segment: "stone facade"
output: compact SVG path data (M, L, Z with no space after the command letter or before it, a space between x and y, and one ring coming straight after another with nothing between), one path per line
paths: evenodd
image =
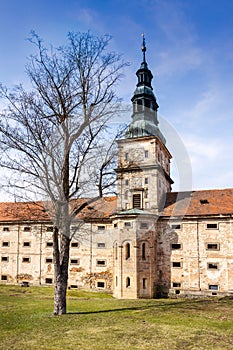
M86 208L81 216L82 225L78 219L72 224L72 238L70 250L69 288L81 288L111 292L117 298L150 298L168 296L233 295L233 189L183 192L179 193L171 192L170 163L171 155L166 147L166 142L158 127L157 113L158 105L151 86L152 74L148 68L145 58L145 42L143 42L143 61L137 73L138 83L132 99L133 107L132 121L123 139L118 141L118 166L116 170L118 179L118 197L101 198ZM53 271L52 222L47 215L43 202L39 203L0 203L0 269L1 283L9 283L29 285L53 285Z

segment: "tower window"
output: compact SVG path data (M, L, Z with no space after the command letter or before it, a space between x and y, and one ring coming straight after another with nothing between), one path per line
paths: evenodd
M98 231L103 230L105 230L105 226L98 226L97 229L98 227Z
M145 158L148 158L149 156L149 151L147 149L145 152Z
M142 260L146 260L146 244L144 243L142 243Z
M130 287L130 278L128 276L126 279L126 288Z
M149 178L147 176L145 179L145 184L149 184Z
M127 178L125 181L125 185L128 186L129 184L129 180Z
M141 195L139 194L134 194L133 197L133 208L137 208L140 209L141 207Z
M147 280L148 279L144 278L142 280L143 289L146 289L147 287Z
M138 100L137 103L137 110L138 112L142 112L142 100Z
M125 153L125 160L128 161L129 155L128 153Z
M126 260L130 259L130 243L126 243L125 248L125 258Z

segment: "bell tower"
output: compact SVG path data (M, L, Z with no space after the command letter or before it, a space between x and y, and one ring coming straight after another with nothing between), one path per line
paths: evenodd
M151 83L153 76L147 65L145 39L143 35L142 51L143 57L140 67L136 73L138 81L132 99L133 108L132 119L123 139L118 141L118 166L116 170L118 177L118 197L117 212L112 216L116 239L113 245L114 296L118 298L153 298L156 293L156 287L158 275L156 270L157 258L157 219L167 192L171 191L170 164L171 155L165 145L166 141L158 126L157 112L158 106Z
M143 34L142 52L143 56L141 65L136 73L138 80L134 94L131 100L133 107L132 120L125 134L124 138L118 141L118 166L117 170L118 176L118 212L135 208L147 211L154 214L158 214L160 209L163 205L165 194L171 190L171 185L173 182L170 177L170 162L171 156L165 145L166 141L158 126L159 122L157 116L158 105L153 90L152 83L153 76L146 61L146 49L145 38Z

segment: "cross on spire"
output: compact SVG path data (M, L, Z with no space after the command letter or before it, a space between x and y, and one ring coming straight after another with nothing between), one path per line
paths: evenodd
M141 48L143 53L143 62L146 62L145 54L146 50L145 35L143 32L142 37L143 37L142 46Z

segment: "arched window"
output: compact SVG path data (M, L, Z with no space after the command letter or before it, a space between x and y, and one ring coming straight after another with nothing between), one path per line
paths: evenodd
M125 248L125 256L126 260L130 258L130 243L126 243Z
M142 243L142 260L146 260L146 243Z
M126 288L130 287L130 278L128 276L126 279Z

